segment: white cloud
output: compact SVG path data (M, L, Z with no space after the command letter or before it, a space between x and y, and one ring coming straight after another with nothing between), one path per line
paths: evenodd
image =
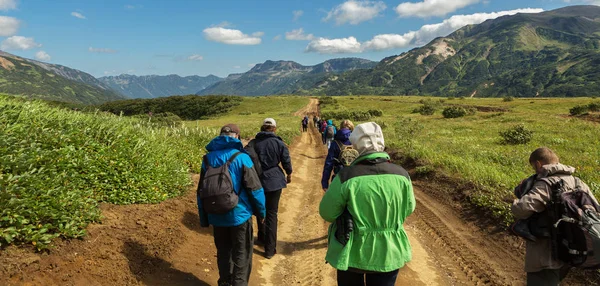
M0 10L6 11L9 10L15 9L17 8L17 4L16 0L0 0Z
M233 66L234 69L239 69L242 67L240 66Z
M305 51L307 52L328 53L356 53L374 50L385 50L399 48L404 48L417 45L423 45L436 38L441 36L445 36L469 24L479 24L487 20L509 15L513 15L519 13L536 13L543 12L543 9L526 8L514 10L489 13L479 13L468 15L456 15L449 18L440 23L427 25L422 26L418 31L410 31L404 34L383 34L374 36L371 40L361 43L353 37L338 39L333 39L319 38L310 42Z
M81 19L86 19L86 17L82 14L78 12L71 12L71 15L74 17Z
M425 18L435 16L443 16L453 12L457 10L480 2L480 0L450 0L452 1L444 0L423 0L423 2L419 2L415 3L411 2L405 2L398 5L395 9L397 13L400 17L418 17Z
M88 50L89 52L96 53L117 53L117 51L112 49L106 48L97 48L89 47Z
M0 36L6 37L7 36L11 36L17 33L18 30L20 25L20 21L18 19L11 17L4 16L0 16Z
M282 36L281 35L277 35L272 39L275 41L281 40Z
M304 14L304 11L300 10L296 10L292 12L293 14L293 20L294 22L298 21L300 17Z
M256 32L251 36L243 33L239 30L229 29L222 27L210 27L203 30L206 39L210 41L233 45L257 45L261 43L262 32Z
M0 49L5 50L27 50L41 47L42 45L38 43L35 42L34 38L30 38L21 36L11 36L3 41L0 45Z
M288 40L302 40L300 41L308 40L312 40L314 39L314 35L312 34L304 34L303 28L299 28L301 29L292 30L291 32L286 32L285 34L285 38Z
M188 61L199 61L203 60L203 56L196 54L194 54L188 57L187 58Z
M342 25L348 23L354 25L356 25L362 22L370 20L380 15L387 7L384 3L385 2L359 1L350 0L339 5L332 9L324 19L323 17L323 21L328 21L334 19L337 25Z
M44 51L38 51L35 55L35 59L39 60L40 61L46 61L46 62L51 60L51 56Z
M335 39L319 38L314 40L309 43L304 52L316 52L322 54L327 54L350 53L360 53L362 50L361 43L357 41L356 37L349 37L347 38Z
M260 37L264 36L265 33L263 32L256 32L252 33L252 36L255 37Z

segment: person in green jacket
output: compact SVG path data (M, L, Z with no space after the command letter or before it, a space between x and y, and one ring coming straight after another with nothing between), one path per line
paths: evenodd
M360 155L351 166L345 168L335 177L320 204L320 214L323 219L332 223L329 229L328 246L326 261L337 269L338 286L393 286L397 278L399 269L412 259L411 246L403 226L406 218L414 211L416 203L409 174L401 167L391 163L389 155L384 152L385 144L381 127L374 122L357 125L350 138L351 142Z

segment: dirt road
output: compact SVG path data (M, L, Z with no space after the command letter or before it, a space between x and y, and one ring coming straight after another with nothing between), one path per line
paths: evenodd
M156 205L136 205L126 206L102 205L104 223L89 225L88 236L81 240L59 241L50 254L37 254L26 248L10 247L0 251L0 285L216 285L218 276L212 230L199 228L194 185L186 196L166 201ZM414 181L417 200L416 212L407 220L406 227L413 249L413 260L400 271L397 285L524 285L524 276L518 242L509 239L501 232L488 231L465 221L465 213L457 210L449 196L426 182ZM251 285L335 285L335 272L325 261L327 224L318 216L318 205L322 196L320 176L326 152L316 131L311 128L311 132L304 133L290 146L294 167L293 182L282 194L279 217L278 254L269 261L261 257L262 249L256 245ZM299 111L296 115L315 114L319 102L312 100L308 106ZM578 284L572 281L569 285Z

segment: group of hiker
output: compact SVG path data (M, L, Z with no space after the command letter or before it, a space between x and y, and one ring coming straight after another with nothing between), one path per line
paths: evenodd
M339 131L332 120L324 120L315 116L312 123L321 135L328 151L321 177L321 184L324 194L319 207L320 216L330 223L326 261L337 270L337 281L340 286L394 286L400 269L412 259L412 250L403 226L406 219L415 209L416 205L411 179L407 171L394 163L386 152L384 136L381 127L372 121L355 126L350 120L341 121ZM291 181L292 167L288 148L276 134L275 119L267 118L255 138L244 148L239 136L240 130L235 124L224 125L219 136L209 143L203 164L198 192L198 204L202 227L213 225L219 272L219 285L248 285L252 261L253 234L251 216L256 215L258 223L258 243L264 245L266 259L276 254L277 227L277 212L282 189ZM600 206L587 185L574 175L575 169L560 163L557 155L550 149L544 147L535 150L529 157L529 162L535 173L516 187L511 209L517 221L510 227L513 233L527 239L525 265L528 285L559 285L571 268L600 268ZM307 133L309 119L307 115L302 120L302 130Z

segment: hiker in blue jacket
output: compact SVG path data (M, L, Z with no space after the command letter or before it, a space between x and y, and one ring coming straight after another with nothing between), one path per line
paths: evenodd
M264 220L266 215L264 191L250 157L243 149L242 143L239 139L240 130L235 124L229 124L222 127L220 135L212 140L206 147L208 153L202 165L198 190L198 207L201 227L213 226L214 234L214 242L217 249L217 261L219 272L219 278L218 285L248 285L251 270L253 250L253 227L251 218L254 213L260 220ZM209 214L203 209L202 200L200 196L202 184L209 164L211 168L217 168L229 161L235 155L229 166L229 171L234 191L238 198L238 204L230 211L224 214Z
M341 151L340 144L343 145L350 146L352 145L349 139L351 134L354 129L354 124L349 120L344 120L340 126L340 130L336 133L335 137L335 141L329 148L322 174L322 178L321 182L323 190L326 191L329 187L330 180L332 179L332 172L334 177L341 169L341 164L336 160L339 158Z
M334 124L332 120L327 120L327 125L323 133L323 135L324 141L327 146L328 150L330 147L332 142L334 141L335 135L337 132L337 128Z

